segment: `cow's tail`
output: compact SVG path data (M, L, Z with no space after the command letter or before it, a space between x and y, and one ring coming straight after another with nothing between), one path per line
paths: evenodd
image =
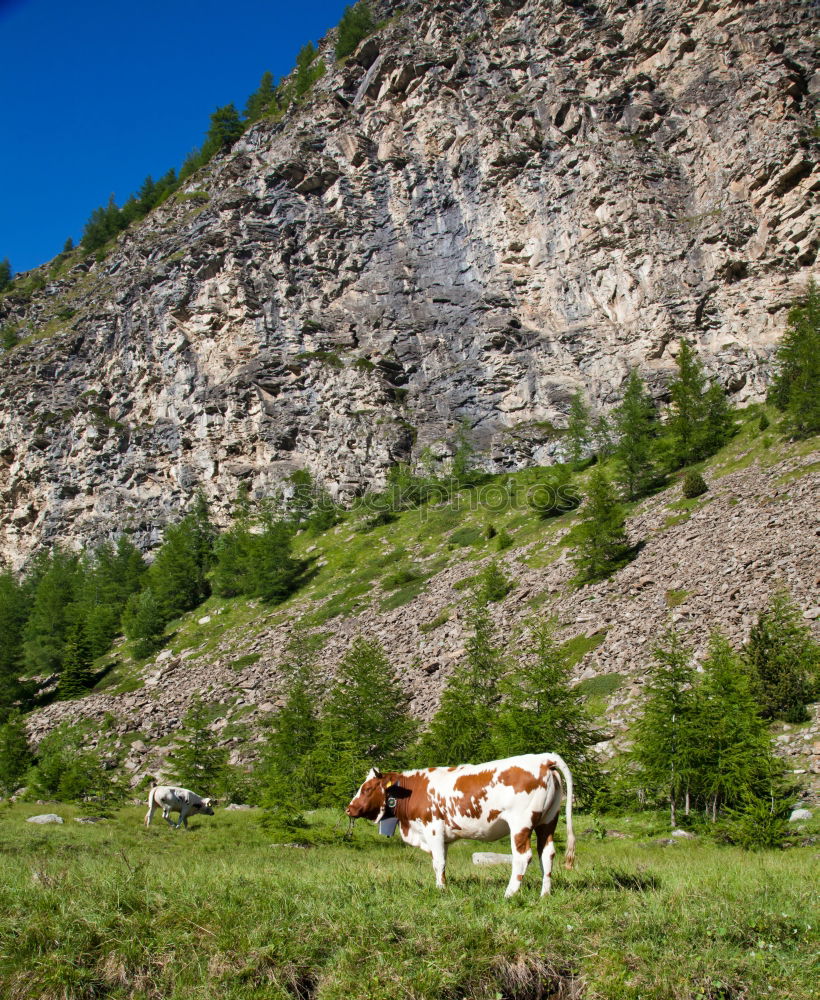
M560 772L564 780L566 788L566 815L567 841L565 855L565 867L570 870L573 866L575 855L575 838L572 825L573 781L570 769L564 760L558 755L551 754L555 761L555 765Z
M147 827L150 825L156 804L154 798L154 793L156 788L156 784L152 783L149 790L148 805L148 811L145 818L144 823Z

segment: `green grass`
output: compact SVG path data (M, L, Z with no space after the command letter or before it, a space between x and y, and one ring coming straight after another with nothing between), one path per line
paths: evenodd
M605 630L590 636L580 635L564 643L562 647L567 656L572 667L579 662L587 653L599 647L603 642L606 636Z
M665 602L667 607L671 609L680 606L685 603L686 599L688 596L688 591L681 589L680 590L673 589L665 591Z
M339 814L326 812L317 817L330 843L309 850L274 846L255 813L226 813L191 821L189 832L170 830L158 817L147 831L140 825L144 808L123 809L109 822L86 826L73 823L74 808L49 805L68 819L63 827L35 827L23 819L44 806L20 805L0 810L0 995L9 1000L204 1000L215 997L227 1000L434 1000L531 1000L559 995L612 1000L733 1000L761 997L806 1000L815 995L817 969L810 958L817 941L812 903L814 847L751 856L698 839L664 848L651 841L663 829L654 817L607 819L604 826L628 833L625 841L580 835L575 872L566 872L556 858L553 896L540 900L535 863L514 900L502 899L509 872L506 866L479 868L471 865L471 852L484 846L464 841L450 849L447 891L436 891L429 857L358 822L350 842L332 828ZM576 831L584 830L590 819L577 815Z

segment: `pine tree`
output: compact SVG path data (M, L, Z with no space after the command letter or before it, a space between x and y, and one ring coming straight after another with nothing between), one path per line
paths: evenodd
M622 566L629 560L631 552L626 534L624 512L612 485L600 470L596 469L591 475L585 504L582 508L582 520L574 530L577 543L574 558L578 571L576 582L581 584L603 579Z
M8 258L0 259L0 293L4 292L12 284L13 274L10 262Z
M671 829L677 827L677 808L684 799L688 815L691 789L697 786L696 763L698 756L695 740L695 672L691 662L691 654L685 648L677 631L670 627L654 650L654 662L644 696L643 714L635 725L633 755L640 767L642 776L649 786L662 790L669 803Z
M767 399L785 414L784 425L787 432L798 437L806 437L820 431L820 290L813 280L809 282L805 298L790 309L786 330L775 357L776 372Z
M416 733L416 725L407 712L408 699L395 677L384 650L378 641L356 637L338 668L335 683L323 708L316 751L313 757L317 772L325 788L324 801L329 804L334 797L347 795L361 783L364 774L373 763L386 768L403 765L408 746Z
M166 530L163 542L148 573L148 582L167 622L184 611L193 609L210 595L211 590L208 576L212 565L215 533L209 519L208 506L201 492L197 497L192 512L175 525L169 526Z
M217 108L210 116L210 126L202 150L202 157L205 163L218 153L231 147L242 135L244 131L244 126L234 105L230 104Z
M751 670L753 690L764 718L782 718L791 723L801 723L809 718L806 706L816 695L820 678L820 645L813 638L810 628L802 621L799 610L793 603L786 591L781 590L774 595L768 607L760 614L743 651L744 657Z
M600 784L601 774L591 747L603 738L581 699L570 687L571 664L566 650L555 639L555 621L532 624L529 639L517 652L517 664L504 678L500 685L502 701L494 727L495 756L502 757L554 751L564 758L575 776L579 796L589 798L594 788Z
M291 549L293 530L290 523L268 517L263 521L264 525L263 533L249 536L250 544L249 562L250 580L250 588L247 592L259 597L266 602L277 603L288 597L295 587L301 565L291 556Z
M613 430L611 422L606 416L602 414L594 422L592 428L592 437L594 445L596 457L599 461L603 461L610 457L613 453L615 448L615 444L613 440Z
M24 629L24 663L27 673L56 673L61 670L64 643L71 620L69 608L75 599L80 580L78 558L55 547L52 553L39 561L33 569L34 588L32 604Z
M613 416L618 442L614 450L616 466L616 481L622 485L627 499L634 500L646 494L655 480L656 474L653 459L653 443L659 432L660 424L652 399L637 371L633 367L628 377L622 401L615 409Z
M218 746L218 737L210 727L211 713L202 700L197 695L192 701L177 735L175 749L168 755L167 764L179 785L195 789L202 795L217 794L222 790L228 766L228 749Z
M741 660L723 636L716 634L711 639L709 654L703 665L703 677L696 691L692 734L696 750L695 768L697 775L697 789L713 821L717 818L718 810L726 806L741 805L750 798L757 797L770 786L773 777L782 771L782 766L774 759L770 740L751 691L750 678Z
M81 624L75 622L68 628L62 654L62 667L58 687L59 697L65 699L76 697L85 694L93 682L93 673L91 667L91 656L88 642Z
M310 41L298 51L295 74L293 84L294 90L297 97L304 95L325 72L325 66L323 60L317 60L318 51Z
M139 659L148 657L162 645L162 639L168 619L150 587L131 596L123 612L122 624L126 637L134 643L134 656Z
M276 107L276 90L272 73L266 70L261 79L259 86L256 91L249 96L244 112L245 119L249 122L255 122Z
M0 795L8 796L14 793L23 783L27 772L33 763L34 758L21 715L17 712L12 712L0 727Z
M706 414L704 396L706 385L706 379L701 362L687 341L681 339L676 360L677 374L670 384L671 408L667 427L671 440L673 457L678 466L692 463L701 457L702 432Z
M439 707L431 722L428 730L421 738L413 755L420 765L428 766L457 762L479 762L492 759L495 747L495 723L500 697L500 682L505 669L505 660L495 644L495 637L486 604L477 603L471 608L468 619L472 634L466 645L466 661L451 674L442 693Z
M567 456L572 465L577 468L581 463L585 453L592 439L590 411L584 399L581 391L577 390L572 396L566 433L567 449Z
M370 8L365 1L361 0L353 6L346 7L339 23L335 53L337 59L342 59L353 52L361 41L369 35L376 28Z
M724 390L717 381L713 379L703 397L704 411L704 422L700 437L700 456L704 458L714 454L728 442L735 430L728 399Z
M272 719L272 726L259 770L263 786L263 804L279 808L283 806L292 813L317 805L318 783L313 755L316 749L319 731L319 721L314 674L317 651L321 644L321 638L296 631L289 641L286 658L281 667L287 679L284 692L285 703Z
M528 492L528 504L541 518L546 519L562 515L578 507L581 501L580 491L572 484L572 472L569 463L557 463L548 469L541 480L533 485Z
M22 666L23 636L27 617L29 596L25 588L18 583L11 572L0 573L0 723L4 720L22 693L19 678Z

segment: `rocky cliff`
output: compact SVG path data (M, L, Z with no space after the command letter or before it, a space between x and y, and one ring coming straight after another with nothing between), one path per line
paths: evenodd
M389 21L344 64L334 64L332 35L320 44L329 72L279 121L262 121L140 224L125 232L105 259L82 261L32 294L0 298L0 325L15 325L25 341L3 357L0 390L1 556L17 567L42 541L94 542L125 526L149 548L199 485L223 512L242 481L263 496L293 469L307 468L335 494L350 495L380 481L391 462L416 456L426 445L445 456L457 421L468 420L486 467L497 471L551 459L572 392L581 387L597 409L615 402L630 364L638 366L661 397L677 337L690 337L707 366L740 401L761 395L770 350L785 326L786 309L816 266L819 173L812 107L820 85L812 39L815 4L729 0L504 0L498 3L445 0L380 6Z

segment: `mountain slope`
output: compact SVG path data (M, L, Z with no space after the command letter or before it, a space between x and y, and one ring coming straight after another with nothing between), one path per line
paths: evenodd
M597 749L606 756L618 749L640 704L642 686L657 638L673 622L701 659L712 630L720 629L739 647L777 587L785 585L810 621L820 628L820 609L815 605L820 551L817 441L781 446L760 436L754 419L748 419L739 437L706 464L707 494L695 501L681 501L678 484L638 504L629 520L630 539L644 544L636 559L611 579L576 590L569 584L575 570L563 540L576 515L543 522L526 506L529 472L464 492L447 505L404 512L395 523L363 534L351 520L317 538L300 537L302 554L315 560L316 575L311 583L279 608L243 601L212 600L171 627L169 647L135 671L124 647L112 654L116 666L97 692L77 701L55 703L30 715L28 725L36 740L62 719L114 717L114 730L130 748L126 766L136 779L157 769L194 694L219 705L217 726L240 760L252 756L261 721L278 705L284 679L280 667L289 635L298 624L325 636L319 662L320 679L329 684L352 639L360 634L381 639L418 717L431 717L445 680L465 654L469 590L462 585L494 557L516 586L504 600L490 607L500 642L512 653L515 639L530 618L555 617L577 655L576 677L599 710L609 739ZM797 769L809 769L820 782L820 716L809 725L785 728L781 748ZM489 523L512 536L511 547L499 556L485 529ZM397 569L416 570L417 579L397 588ZM249 726L247 737L237 734L236 723Z

